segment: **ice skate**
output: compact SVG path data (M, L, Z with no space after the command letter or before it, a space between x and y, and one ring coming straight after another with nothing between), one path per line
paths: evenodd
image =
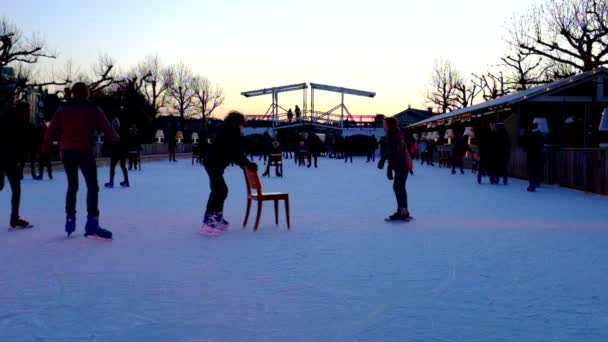
M107 183L106 183L103 185L107 188L112 188L114 187L114 183L112 181Z
M411 215L410 216L409 211L401 209L392 215L385 219L385 221L390 222L408 222L412 220L413 219Z
M98 217L88 217L87 222L85 228L85 237L89 237L94 239L107 240L112 240L112 232L109 231L100 227L99 224Z
M20 218L16 218L16 219L11 220L10 224L10 228L13 229L24 229L33 228L33 225L26 221Z
M70 216L69 214L66 218L65 229L66 232L68 237L75 231L76 227L76 220L75 216Z
M200 230L200 234L204 236L212 238L214 237L218 237L221 233L217 226L217 222L215 220L215 216L211 215L206 215L201 228Z
M126 188L130 187L130 185L129 181L123 181L125 182L121 182L120 185L121 187L125 187Z
M223 231L223 230L227 230L230 226L230 223L223 217L223 213L219 213L214 216L216 227L216 228Z

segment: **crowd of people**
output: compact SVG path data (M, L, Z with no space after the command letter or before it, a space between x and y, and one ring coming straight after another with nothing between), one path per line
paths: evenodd
M10 225L14 228L27 228L33 225L20 217L20 205L23 156L33 155L32 142L42 148L37 152L38 174L32 161L32 174L35 179L41 179L45 167L51 179L50 155L57 141L68 184L65 205L66 220L65 231L69 237L76 229L76 198L79 186L79 171L83 175L87 189L87 217L84 235L110 240L113 234L100 226L99 214L97 168L94 150L96 129L102 131L111 147L110 180L104 185L109 188L114 187L115 167L120 164L123 174L122 187L130 187L128 170L137 170L141 145L136 125L123 125L117 116L110 122L103 111L88 100L88 87L83 83L76 83L72 88L71 99L59 108L48 125L44 127L42 139L35 140L34 134L41 134L30 122L30 106L25 103L16 104L14 113L3 116L0 125L0 190L4 188L4 178L8 179L12 192ZM245 116L237 112L230 112L219 130L204 145L201 161L209 178L210 191L201 229L203 235L214 237L230 226L223 213L224 203L229 193L224 177L225 170L230 164L257 171L257 164L246 158L246 146L240 130L245 126ZM397 210L386 220L406 222L413 219L409 210L406 184L408 176L413 174L414 160L419 159L422 164L434 165L437 141L415 137L410 131L400 129L396 119L388 117L384 121L385 136L378 141L375 137L367 137L362 144L367 163L375 161L376 151L380 148L379 170L388 164L386 176L393 184ZM478 166L478 183L487 175L491 184L508 183L508 167L511 145L506 129L502 123L476 128L477 151L473 150L466 135L455 138L449 161L453 174L464 173L464 159L467 154L474 155ZM298 135L295 149L284 150L277 139L268 139L268 146L263 145L260 157L267 165L265 176L270 174L271 159L294 158L296 165L317 168L319 156L342 159L347 163L353 160L355 141L353 137L328 136L324 142L319 135L312 132ZM542 181L544 137L537 127L531 126L523 143L527 152L530 183L527 191L535 191ZM170 148L170 160L175 161L175 148ZM282 164L276 171L277 176L283 176Z

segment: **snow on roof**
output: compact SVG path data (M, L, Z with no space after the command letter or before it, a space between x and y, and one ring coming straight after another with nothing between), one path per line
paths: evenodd
M443 114L426 119L411 125L408 127L414 127L437 121L439 120L451 118L459 115L479 111L490 108L505 105L509 105L541 95L548 91L558 89L562 87L582 80L600 73L608 73L608 69L602 67L594 70L585 72L563 79L508 95L482 103L464 108L459 109Z

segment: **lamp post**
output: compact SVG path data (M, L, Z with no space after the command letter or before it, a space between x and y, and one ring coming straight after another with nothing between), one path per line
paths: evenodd
M161 129L157 130L156 135L155 135L157 139L157 143L160 144L162 143L162 139L164 139L165 138L163 130L159 130Z
M468 144L471 145L472 141L475 137L475 133L473 127L468 126L470 127L465 127L465 130L463 134L464 136L468 136Z
M184 143L182 141L184 138L183 132L182 131L178 131L176 134L177 143L180 144Z
M440 138L441 137L439 131L434 131L432 134L431 139L435 141L435 142L439 142L438 141Z
M191 137L194 144L198 144L199 136L197 132L193 132Z
M535 118L533 121L533 123L537 125L537 127L541 133L546 134L550 133L549 132L549 129L547 119L545 118Z
M452 143L452 139L456 138L455 137L454 130L452 129L447 129L445 133L444 138L445 139L448 141L448 145L451 145Z

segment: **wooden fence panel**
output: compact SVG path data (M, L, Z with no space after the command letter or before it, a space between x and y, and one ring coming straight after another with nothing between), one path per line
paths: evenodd
M544 182L548 184L557 184L561 186L599 194L608 195L608 149L548 149L545 154L545 177ZM512 151L509 169L511 177L527 179L527 172L526 153L521 149L516 149Z

